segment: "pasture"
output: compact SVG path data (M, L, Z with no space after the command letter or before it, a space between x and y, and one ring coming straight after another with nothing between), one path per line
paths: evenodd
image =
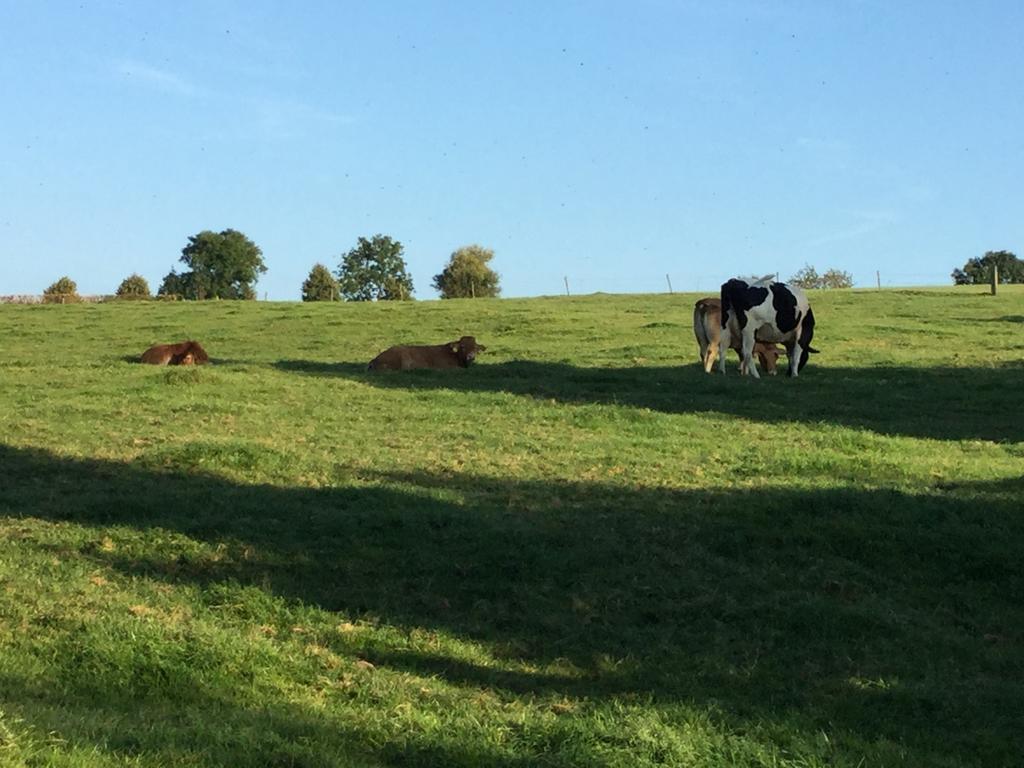
M701 372L691 323L694 294L366 304L235 303L0 306L0 764L40 766L800 766L1019 766L1024 739L1024 290L1006 286L996 298L975 288L812 293L819 349L800 378L741 379L731 352L728 378ZM367 374L366 361L393 343L434 344L472 334L488 349L469 370ZM214 365L162 369L126 361L153 343L200 339Z

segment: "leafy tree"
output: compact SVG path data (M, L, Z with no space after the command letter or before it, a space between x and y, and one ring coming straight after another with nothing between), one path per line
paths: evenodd
M56 281L44 290L43 295L43 303L73 303L80 302L81 298L77 292L77 284L67 276L63 276Z
M827 289L844 289L853 287L853 278L851 274L847 272L833 268L826 271L820 278L820 287Z
M350 301L383 300L412 300L413 284L411 277L407 274L402 245L388 236L377 234L369 240L360 236L356 247L343 255L337 274L341 294L344 299Z
M340 297L339 285L325 265L317 263L312 269L308 277L302 285L302 301L338 301Z
M480 297L496 297L500 294L499 274L487 265L494 257L493 250L476 245L471 245L460 248L452 253L448 263L442 272L433 278L433 287L439 291L442 299Z
M174 271L166 277L162 289L174 287L177 291L166 290L166 294L177 293L188 299L254 299L256 295L253 286L260 274L267 271L260 249L242 233L231 228L218 233L206 230L189 237L189 243L183 248L180 260L189 267L189 271L175 277Z
M123 280L116 291L116 297L132 299L143 298L149 298L151 294L148 282L140 275L134 273Z
M990 284L992 277L992 265L998 266L999 283L1024 283L1024 262L1011 252L1002 250L1000 251L987 251L982 257L969 259L962 269L954 269L951 276L955 284Z
M185 273L178 273L172 268L171 272L164 277L157 293L158 297L173 298L182 298L193 294L192 283L193 276L191 272Z
M803 289L815 289L821 287L822 279L813 266L807 264L790 278L789 282Z

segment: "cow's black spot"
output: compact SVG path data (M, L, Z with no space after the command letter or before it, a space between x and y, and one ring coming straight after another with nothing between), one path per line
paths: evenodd
M776 316L776 326L780 332L787 333L795 329L799 320L796 297L784 283L775 283L770 286L773 297L773 306Z
M747 300L746 309L762 304L768 295L768 289L761 287L748 287L746 294Z
M742 329L747 325L747 318L746 314L752 307L763 303L769 293L767 288L756 286L751 286L745 281L733 278L722 285L720 295L722 307L721 319L723 328L727 325L730 309L736 313L738 326Z

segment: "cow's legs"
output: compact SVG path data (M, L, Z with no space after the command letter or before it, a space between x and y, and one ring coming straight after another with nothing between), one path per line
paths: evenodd
M798 377L799 363L802 354L802 350L799 341L795 341L789 354L789 366L787 375L791 377Z
M712 338L706 338L702 340L702 365L706 373L711 374L714 363L718 355L719 350L717 341Z
M742 365L747 369L743 372L756 378L760 378L757 368L756 363L753 358L753 350L755 342L755 332L752 324L748 323L747 327L743 329L742 340L742 350L741 354L743 362Z
M718 353L719 370L722 374L726 374L726 356L731 344L731 333L728 326L724 326L721 330L719 342Z
M717 351L717 345L702 335L699 341L699 348L700 362L705 371L710 373L711 367L714 361L714 352Z
M717 346L713 344L709 344L706 350L703 365L705 372L709 374L711 373L718 354L718 350Z

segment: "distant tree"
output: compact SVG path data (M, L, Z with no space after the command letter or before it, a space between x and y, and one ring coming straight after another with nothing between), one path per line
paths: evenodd
M973 278L963 270L959 268L955 268L951 274L951 276L955 285L965 285L973 283Z
M954 269L951 276L955 284L987 284L991 282L993 265L998 267L999 283L1024 283L1024 262L1011 252L1002 250L1000 251L988 251L981 257L969 259L962 269Z
M148 282L140 275L134 273L123 280L116 291L116 297L129 299L150 298L151 294Z
M82 300L78 293L76 283L67 276L63 276L56 281L44 290L43 295L43 303L76 303Z
M344 299L350 301L385 300L407 300L413 298L413 282L408 274L401 243L378 233L370 239L360 237L356 246L343 256L337 274L341 294Z
M493 250L476 245L470 245L458 249L451 254L449 261L442 272L433 278L433 287L439 291L442 299L481 297L497 297L500 293L499 274L488 266L494 255Z
M822 278L813 266L806 264L806 265L790 278L789 282L799 287L806 289L816 289L822 287Z
M171 272L164 277L157 293L157 297L172 298L184 298L194 293L191 285L193 277L191 272L185 273L178 273L172 268Z
M826 289L849 288L853 287L853 278L850 273L833 268L829 269L823 274L819 274L813 266L805 264L797 273L790 278L789 282L805 289Z
M340 294L339 285L326 266L318 263L312 268L308 277L302 285L302 301L306 302L313 301L340 301Z
M267 271L260 248L242 233L232 229L227 229L218 233L206 230L188 238L190 242L183 248L181 260L190 270L177 276L174 271L166 277L160 291L160 295L176 293L187 299L255 299L256 295L253 285L261 274Z
M820 278L820 287L827 289L845 289L853 287L853 278L851 274L847 272L833 268L826 271Z

